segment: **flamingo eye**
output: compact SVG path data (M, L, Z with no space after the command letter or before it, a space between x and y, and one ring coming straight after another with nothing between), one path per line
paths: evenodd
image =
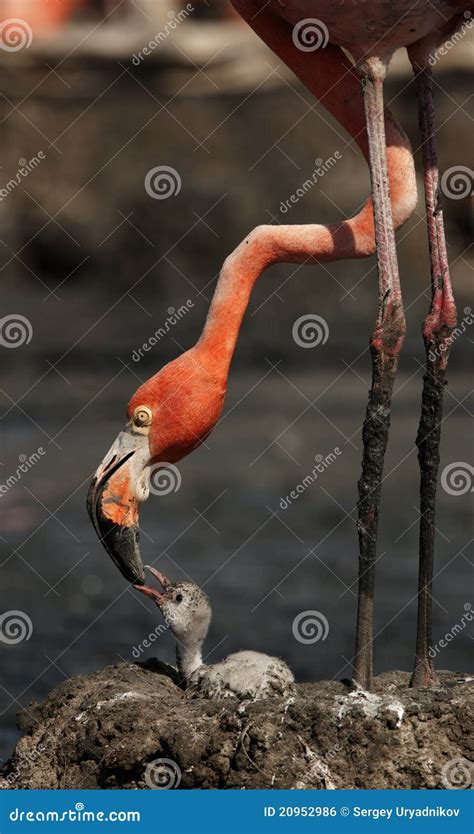
M141 427L146 427L151 425L152 419L152 411L149 407L145 406L138 406L134 412L133 419L136 426Z

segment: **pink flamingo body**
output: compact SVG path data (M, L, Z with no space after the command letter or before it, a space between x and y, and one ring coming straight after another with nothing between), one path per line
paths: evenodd
M371 341L373 380L363 435L364 453L359 490L359 603L354 670L355 681L369 689L372 675L372 615L376 542L384 455L388 438L391 394L405 331L405 323L393 232L413 213L417 199L414 163L408 138L389 111L383 109L383 81L393 50L407 45L416 77L423 151L425 194L431 261L432 303L423 330L427 353L449 336L457 320L449 279L442 216L437 200L438 183L429 62L430 52L461 24L464 3L442 0L392 0L328 3L318 0L232 0L237 11L354 138L368 162L371 173L372 196L353 219L329 225L259 226L225 259L202 334L196 345L160 370L135 392L128 406L127 423L95 474L89 494L89 513L105 547L129 582L143 583L144 575L138 548L138 506L147 496L147 474L152 463L176 463L199 445L216 425L222 410L232 356L254 283L269 266L278 262L322 262L365 257L376 252L379 281L378 315ZM418 624L414 684L430 683L436 680L430 656L434 510L437 461L444 380L449 350L443 350L435 361L428 360L418 441L421 475L422 522L420 536L420 575ZM325 26L330 40L325 47L309 52L295 44L295 29L310 18ZM351 52L353 64L341 47Z

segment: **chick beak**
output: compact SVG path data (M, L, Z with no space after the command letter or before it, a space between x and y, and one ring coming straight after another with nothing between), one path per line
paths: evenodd
M160 606L166 598L168 589L170 588L171 584L170 580L159 571L151 566L146 565L145 569L151 573L160 583L163 589L163 593L152 587L142 584L134 584L134 588L147 596L156 602Z

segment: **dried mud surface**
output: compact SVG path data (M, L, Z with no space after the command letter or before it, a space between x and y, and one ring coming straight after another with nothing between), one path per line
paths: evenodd
M2 788L105 789L146 789L151 786L145 777L148 765L158 759L169 759L180 789L305 788L441 788L450 762L460 759L473 761L472 732L473 721L472 678L452 673L442 673L440 686L433 689L408 689L408 674L400 672L386 673L375 678L373 694L352 691L342 682L297 683L294 697L242 704L234 701L191 700L175 685L171 668L153 659L144 664L122 663L85 676L71 678L53 690L42 704L34 705L19 715L19 725L24 733L3 773Z

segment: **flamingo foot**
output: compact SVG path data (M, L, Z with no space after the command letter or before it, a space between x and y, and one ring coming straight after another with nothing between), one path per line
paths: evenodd
M433 662L430 656L428 655L424 657L415 657L415 667L410 680L410 687L424 687L437 686L440 682L435 670Z

